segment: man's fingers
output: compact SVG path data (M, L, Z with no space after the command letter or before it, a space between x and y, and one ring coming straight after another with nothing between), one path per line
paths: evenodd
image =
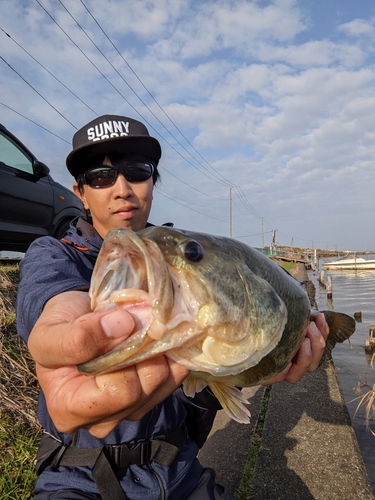
M309 338L305 338L302 345L297 354L291 367L284 380L291 383L295 383L299 381L307 372L312 360L312 354L311 343Z
M168 358L163 356L161 357L155 358L154 362L157 361L159 365L163 362L165 363L165 368L167 371L167 378L162 384L162 380L159 381L157 390L154 389L156 379L155 378L155 370L151 367L143 367L141 363L137 364L137 368L140 378L140 384L145 395L148 395L150 390L153 391L152 396L139 410L128 416L128 419L133 420L137 420L159 403L163 401L182 384L183 380L188 376L189 370Z
M310 340L312 353L311 360L308 370L309 372L313 371L318 367L324 351L326 343L325 344L325 339L320 330L314 322L311 322L308 329L307 334L307 338Z
M87 293L81 292L66 292L51 299L47 302L44 312L35 325L29 337L28 346L35 361L48 368L55 368L83 363L109 351L130 336L134 329L134 322L130 314L122 309L92 313L90 309L90 303ZM75 307L66 307L71 301ZM45 335L46 330L52 333L49 336Z
M323 313L321 313L317 315L315 319L315 323L318 329L322 335L325 341L327 339L329 332L329 327Z

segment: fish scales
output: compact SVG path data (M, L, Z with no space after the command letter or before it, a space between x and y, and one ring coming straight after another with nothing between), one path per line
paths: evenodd
M120 228L111 230L105 239L94 269L90 289L92 309L96 311L115 307L123 307L134 317L137 327L130 337L112 351L78 366L80 372L91 375L113 371L163 353L191 370L183 386L185 393L191 396L208 385L220 401L223 407L233 419L247 424L250 413L244 405L246 401L237 387L257 385L280 373L293 358L304 340L311 315L311 304L304 285L259 251L233 239L164 227L149 227L136 233ZM330 328L329 349L349 338L355 329L355 321L347 315L324 311Z

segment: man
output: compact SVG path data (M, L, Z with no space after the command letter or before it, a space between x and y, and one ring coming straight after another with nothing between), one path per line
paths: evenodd
M91 313L88 292L93 267L104 237L111 228L122 227L138 231L146 226L152 203L153 187L159 176L157 167L161 156L160 143L150 136L144 124L130 118L106 114L90 122L73 136L73 151L67 156L67 167L76 180L73 190L82 199L88 218L74 221L67 235L61 241L48 237L39 238L30 247L22 263L17 309L18 332L27 343L35 362L41 390L38 406L38 417L45 431L39 451L37 464L40 475L35 486L35 498L39 500L60 499L190 499L233 499L232 495L215 483L213 470L202 468L196 457L198 446L188 433L185 423L189 409L194 403L186 398L180 387L189 371L162 355L109 374L88 377L79 373L76 366L110 350L131 334L134 324L132 317L124 310ZM319 315L316 324L312 323L295 362L271 382L282 380L297 381L307 372L316 368L322 354L328 329L324 317ZM214 413L218 407L216 400L206 391L198 397L197 404L208 408Z

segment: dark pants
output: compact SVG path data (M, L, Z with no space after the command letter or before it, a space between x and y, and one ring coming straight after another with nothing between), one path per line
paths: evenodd
M215 483L215 473L213 469L205 468L197 486L189 496L184 500L235 500L233 496L223 487ZM101 496L98 494L84 492L77 490L61 490L54 492L42 492L35 495L34 500L101 500Z

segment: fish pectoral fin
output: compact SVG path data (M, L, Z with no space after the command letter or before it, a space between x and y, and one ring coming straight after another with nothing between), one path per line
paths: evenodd
M249 403L246 398L238 388L232 387L220 382L208 382L208 385L222 406L224 410L231 418L240 423L249 424L251 415L249 409L245 405Z
M185 394L189 397L193 398L195 394L201 392L207 385L207 381L206 383L203 379L197 378L190 374L184 381L183 384L183 390Z
M343 313L336 312L332 311L321 311L325 316L327 323L329 327L329 333L328 337L326 341L326 345L324 353L322 359L323 361L326 357L330 357L332 349L335 347L336 343L343 343L344 341L349 339L351 335L355 332L356 326L355 319Z
M245 405L249 403L248 401L241 391L235 387L228 386L227 384L220 382L207 382L202 379L194 377L191 373L183 382L183 392L189 397L194 397L195 393L200 392L208 385L211 390L220 403L225 412L229 415L229 417L240 423L249 424L251 415L249 409Z

